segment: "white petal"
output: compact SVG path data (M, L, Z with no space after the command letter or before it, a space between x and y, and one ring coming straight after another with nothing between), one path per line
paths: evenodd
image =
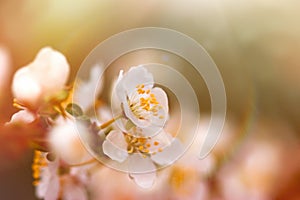
M169 146L165 147L162 151L163 152L159 152L154 155L151 156L151 157L153 161L160 165L169 165L173 163L182 155L183 151L183 147L181 143L178 139L175 138Z
M152 88L154 83L153 77L152 74L147 71L146 68L145 68L141 66L136 66L138 67L131 67L129 71L125 74L117 84L116 86L116 90L117 94L121 101L126 101L126 97L124 100L124 95L128 95L132 93L135 89L136 91L136 86L143 84L148 88Z
M131 154L128 159L129 159L128 164L128 169L130 174L140 174L151 173L156 171L156 168L154 164L150 158L148 157L143 157L141 154L137 153L133 153L135 154Z
M151 172L153 173L139 174L131 174L131 176L134 180L136 184L142 188L146 189L151 188L154 184L156 177L156 172Z
M105 154L113 160L117 161L121 163L121 162L125 161L128 156L127 148L127 144L124 137L122 132L113 130L115 131L113 131L110 132L105 141L104 141L102 146L104 154Z
M65 183L64 181L63 192L63 200L87 200L87 192L82 184L78 183L74 183L72 179L67 179Z
M47 95L51 95L59 90L63 88L68 79L70 68L68 63L64 55L61 53L49 47L45 47L40 50L37 55L34 61L29 66L34 72L35 76L37 77L44 89L47 94Z
M59 163L59 161L57 158L56 160L52 162L48 162L48 164L47 166L42 168L41 171L41 178L40 182L37 186L36 189L36 193L37 197L46 199L51 200L57 199L59 191L60 184L58 175L57 174L58 167Z
M50 181L46 192L44 198L46 200L56 200L58 197L60 186L59 181L59 177L57 176L53 176Z
M10 122L9 122L5 124L16 123L23 123L28 124L32 122L36 119L36 116L32 113L27 110L23 110L19 111L12 116Z
M169 112L168 99L167 95L163 89L156 87L152 89L151 92L152 93L155 95L157 102L159 102L159 106L160 104L163 108L166 114L167 113Z
M8 53L4 48L0 46L0 89L2 90L5 85L7 84L9 76L11 70L10 69L10 61Z
M172 136L167 133L163 131L161 131L161 132L150 139L149 138L149 143L152 145L148 148L151 153L154 152L156 152L157 154L158 149L163 149L170 145L172 141Z
M13 78L12 87L12 91L15 98L20 102L26 104L34 105L39 102L42 94L42 88L38 81L32 77L32 73L30 69L25 67L18 70L15 74Z
M75 89L73 99L74 103L76 103L81 106L81 108L85 111L90 107L93 105L94 101L98 96L102 90L103 83L103 79L100 80L103 69L101 66L97 65L93 66L90 71L90 76L88 81L82 81L78 80L78 84Z
M152 161L149 157L144 157L141 155L136 153L132 155L130 155L129 160L129 164L128 164L130 176L133 177L137 185L138 185L143 188L150 188L154 183L156 176L156 168Z

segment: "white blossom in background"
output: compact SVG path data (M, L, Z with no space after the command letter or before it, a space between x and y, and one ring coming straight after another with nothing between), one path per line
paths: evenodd
M10 73L10 60L9 55L6 49L0 45L0 90L1 92L4 88L4 87L8 82L9 77ZM3 94L3 92L0 93Z
M122 123L119 123L121 129L126 132L140 136L152 136L158 133L164 126L168 118L168 98L166 94L162 89L158 87L154 87L154 82L152 74L147 71L147 69L142 66L135 67L131 67L127 73L123 74L123 71L121 71L114 91L115 93L113 96L113 102L114 106L121 108L121 112L124 112L125 116L128 120L122 120ZM136 130L132 129L136 127Z
M68 79L70 68L68 63L64 55L57 51L56 51L49 47L45 47L40 50L35 58L33 62L17 70L13 78L12 89L13 95L18 102L26 107L33 109L37 109L40 105L44 101L48 98L54 95L58 92L63 89Z
M89 76L89 80L86 81L77 79L76 81L76 85L74 87L73 102L77 104L81 107L84 112L88 110L90 107L94 105L95 101L95 100L101 92L103 88L103 79L100 79L101 76L103 72L103 67L99 65L96 65L91 68Z
M86 137L82 140L88 140L89 131L85 125L79 122L75 122L75 118L74 120L70 115L68 119L64 119L63 117L59 117L56 121L55 125L50 131L48 137L51 149L58 157L64 161L69 164L77 164L91 158L91 157L85 148L82 142L80 137Z
M49 161L46 157L47 154L39 151L35 151L34 160L32 167L33 173L33 178L35 179L34 184L36 187L36 195L38 198L42 198L46 200L52 200L57 199L59 195L60 185L59 175L58 174L59 162L58 158L53 161Z
M156 176L156 169L155 163L159 165L164 166L173 163L181 155L182 151L182 146L178 139L174 138L168 134L163 131L154 137L150 138L137 138L133 136L126 134L121 133L123 132L116 130L112 130L108 135L102 146L104 154L105 154L110 158L120 163L127 162L128 164L128 171L131 176L138 185L143 188L147 188L151 187L154 183Z
M89 199L88 198L86 187L88 181L87 172L88 168L92 165L78 167L70 169L70 172L67 172L64 166L60 165L60 161L58 157L55 157L53 161L48 161L47 154L39 151L35 151L34 162L32 166L33 171L34 183L36 187L36 195L38 198L42 198L46 200L54 200L58 199L67 200L74 200L78 199L83 200Z

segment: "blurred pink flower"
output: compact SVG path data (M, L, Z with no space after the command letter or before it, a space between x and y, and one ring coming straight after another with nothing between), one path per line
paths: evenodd
M15 74L13 78L12 87L13 94L17 101L21 104L25 106L33 109L37 109L43 101L52 96L56 93L63 89L67 81L69 74L69 65L64 55L59 52L54 50L49 47L45 47L40 50L37 55L33 62L26 66L19 69Z
M264 122L256 123L256 127L253 130L252 137L247 139L242 147L232 159L231 162L227 162L218 175L218 179L221 193L224 199L237 200L244 199L267 200L274 198L273 194L275 192L280 174L284 173L281 167L282 165L283 147L284 143L282 139L279 140L275 139L277 134L281 134L282 127L274 124L270 127Z
M121 71L115 88L115 95L113 95L113 100L119 103L114 103L118 107L122 107L125 114L129 121L125 120L124 124L120 128L124 131L133 134L138 134L138 136L142 135L146 137L155 135L163 128L168 117L168 98L165 92L161 88L155 87L153 89L154 83L152 74L147 71L143 66L139 66L135 67L131 67L129 71L123 76L123 71ZM132 132L132 127L137 127L139 131L133 130ZM134 126L125 125L129 123Z

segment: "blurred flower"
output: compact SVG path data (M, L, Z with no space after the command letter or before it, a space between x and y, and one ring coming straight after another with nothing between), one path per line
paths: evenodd
M92 194L91 199L98 199L121 200L139 200L141 199L146 200L150 200L154 199L159 200L164 200L169 199L170 194L166 187L166 183L167 177L162 173L156 180L156 184L150 189L145 189L138 187L135 183L131 181L129 176L127 174L108 168L104 167L100 168L93 172L91 179L90 185L91 193Z
M127 134L123 134L121 131L113 130L108 135L102 146L104 154L105 154L113 160L115 160L121 163L127 160L128 162L128 170L130 174L138 185L144 188L148 188L152 186L156 177L156 167L154 162L159 165L166 165L170 164L175 161L182 151L181 143L177 139L162 131L156 136L152 138L138 138Z
M58 159L53 160L55 161L50 161L46 158L47 154L39 151L35 151L34 159L32 167L33 173L33 177L35 180L33 184L36 186L36 196L39 198L43 198L46 200L51 200L58 199L60 186L60 182L58 173L59 161Z
M39 151L35 151L34 160L32 167L33 171L33 177L35 180L33 184L36 186L36 195L38 198L42 198L46 200L54 200L58 199L69 200L73 200L78 199L83 200L88 199L87 196L86 186L87 180L87 170L86 166L78 167L69 169L67 166L60 165L60 161L58 157L52 158L48 153L44 153ZM48 159L53 159L51 161Z
M61 187L62 193L62 199L65 200L87 200L88 198L88 194L86 190L85 185L79 180L77 176L67 175L66 175L60 179L62 179L62 189Z
M88 130L86 126L78 121L72 120L72 117L69 117L69 119L65 119L60 116L56 121L54 127L50 130L49 135L49 142L51 148L58 157L64 161L69 164L76 164L81 162L89 156L88 152L83 145L80 139L86 134L88 134Z
M271 195L274 191L273 190L280 173L281 159L282 154L280 145L272 139L253 138L249 140L239 152L237 157L222 168L219 175L219 181L221 192L225 200L226 199L234 200L245 199L271 199ZM259 128L265 131L263 127ZM262 137L261 131L259 137Z
M51 97L63 89L65 85L69 75L69 65L64 55L59 52L54 50L49 47L45 47L39 51L34 61L28 65L19 69L15 74L13 78L12 87L13 94L17 101L19 103L25 107L32 109L37 109L46 99Z
M89 80L85 81L79 79L76 79L75 87L74 89L73 102L77 104L81 107L84 112L88 110L95 102L95 100L101 92L103 87L101 76L103 69L100 65L96 65L92 67L90 71Z
M6 49L0 45L0 89L1 91L3 90L5 85L7 84L9 76L10 70L10 61L8 53ZM1 92L1 94L2 96L3 92Z
M146 136L151 136L159 132L163 127L168 117L168 99L166 94L161 88L155 87L153 89L154 83L152 74L147 71L143 66L139 66L135 67L132 67L124 76L121 70L116 86L115 91L126 117L129 119L124 127L122 127L123 130L130 133L135 134ZM138 127L140 131L138 133L136 130L132 131L133 126Z

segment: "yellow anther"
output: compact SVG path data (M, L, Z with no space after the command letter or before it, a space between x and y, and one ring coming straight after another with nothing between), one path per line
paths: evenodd
M144 90L139 88L137 91L139 94L144 94L146 92Z
M138 141L143 144L146 142L146 138L138 138Z
M144 146L141 145L137 148L141 151L144 150Z
M146 92L146 94L149 94L150 92L149 88Z
M156 141L154 143L155 146L159 145L159 143L160 142Z
M158 152L162 152L162 148L160 148L159 147Z
M152 146L150 145L152 144L148 143L146 145L148 148Z
M131 152L132 154L134 150L133 146L129 146L127 149L127 151L130 155Z
M146 149L142 152L146 153L149 153L149 149Z
M35 180L32 182L33 186L37 186L39 183L39 181L37 180Z
M33 178L36 179L37 179L41 176L40 175L39 169L35 170L34 170L33 174Z
M164 119L164 116L159 116L159 119Z

